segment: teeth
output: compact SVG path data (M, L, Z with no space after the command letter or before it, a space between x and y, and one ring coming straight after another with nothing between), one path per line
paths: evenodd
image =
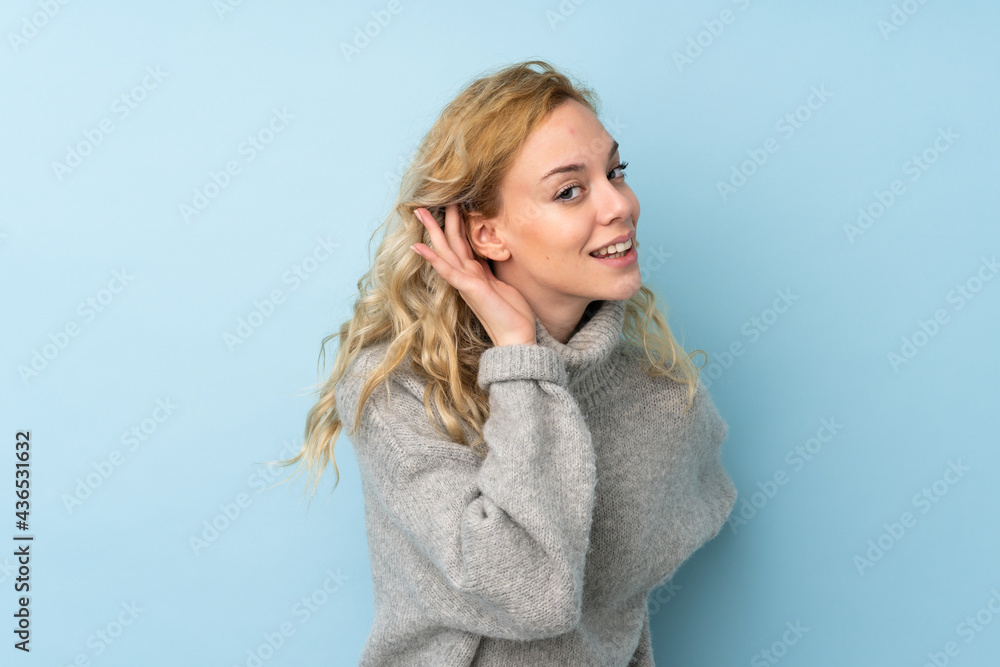
M596 257L605 257L619 253L621 253L631 248L633 244L631 239L629 239L624 242L610 245L591 254Z

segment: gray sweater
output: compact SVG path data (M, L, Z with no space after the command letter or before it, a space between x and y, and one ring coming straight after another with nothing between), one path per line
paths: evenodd
M537 344L491 347L479 358L478 383L489 392L491 414L483 429L489 452L485 458L437 434L428 420L423 401L424 382L403 362L366 402L359 432L351 438L360 468L374 588L375 618L361 657L361 666L479 667L653 666L647 597L654 588L664 583L695 550L718 534L734 505L737 490L721 463L720 448L728 429L701 383L690 412L683 414L688 388L668 378L651 378L643 372L643 354L621 338L625 301L597 301L591 319L564 345L554 339L536 318ZM363 380L385 353L387 342L363 349L335 390L339 412L347 427L353 421Z

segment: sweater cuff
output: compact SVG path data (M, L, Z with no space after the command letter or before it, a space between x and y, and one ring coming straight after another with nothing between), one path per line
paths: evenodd
M535 380L552 382L565 387L569 383L564 361L555 350L535 344L533 345L505 345L489 348L480 355L478 374L478 383L481 388L486 389L493 383L506 380Z

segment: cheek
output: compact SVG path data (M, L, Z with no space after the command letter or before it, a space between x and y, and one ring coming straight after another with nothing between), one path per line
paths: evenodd
M535 256L547 262L565 262L580 256L583 251L594 240L577 226L563 226L556 234L534 235L524 238L523 242ZM556 229L555 224L551 228Z
M569 260L580 259L585 254L586 248L593 244L595 238L590 234L577 229L566 233L559 241L560 254Z

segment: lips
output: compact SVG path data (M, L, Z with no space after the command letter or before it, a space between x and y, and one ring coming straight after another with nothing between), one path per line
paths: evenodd
M598 256L594 253L599 253L606 250L611 245L615 245L619 243L623 243L632 238L634 232L630 232L609 240L589 253L593 256Z
M629 252L632 248L633 244L631 240L627 240L627 241L613 246L609 246L596 254L592 254L591 256L599 259L612 258L623 256Z

